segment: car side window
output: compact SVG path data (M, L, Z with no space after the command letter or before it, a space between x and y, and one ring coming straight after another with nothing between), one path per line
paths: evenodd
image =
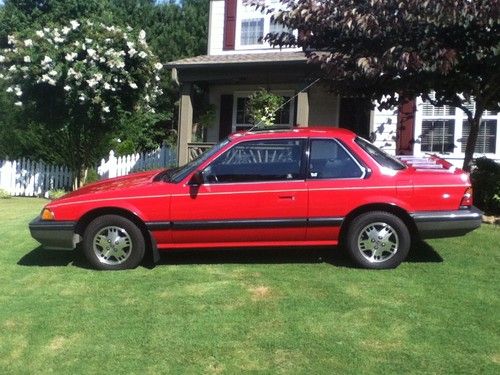
M292 180L301 178L301 170L302 158L305 140L301 139L292 139L288 140L264 140L243 142L236 145L228 150L203 170L204 180L208 183L225 183L258 182L286 180Z
M308 178L311 179L323 179L346 178L361 178L364 173L359 165L340 143L332 139L312 139L311 144Z

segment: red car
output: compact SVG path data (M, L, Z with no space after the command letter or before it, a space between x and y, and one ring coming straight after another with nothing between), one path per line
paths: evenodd
M343 245L357 265L368 268L392 268L398 266L407 256L412 241L416 239L464 235L480 226L481 212L472 205L472 192L468 175L440 158L397 160L348 130L335 128L292 128L294 129L259 130L233 134L187 165L162 171L150 171L98 182L84 187L46 205L40 216L29 224L32 236L46 247L61 249L74 249L79 242L89 262L98 269L124 269L136 267L149 251L157 261L159 252L172 249L265 246Z

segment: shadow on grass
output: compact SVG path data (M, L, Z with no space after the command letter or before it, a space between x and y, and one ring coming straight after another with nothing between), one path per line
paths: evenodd
M80 250L60 250L46 249L41 246L39 246L23 256L17 263L18 265L25 266L52 267L62 267L71 264L81 268L91 268Z
M190 250L179 250L160 253L161 257L157 265L174 265L197 264L273 264L326 263L341 267L350 267L353 263L342 249L327 247L294 247L290 248L282 247L278 248L274 247L265 247L261 248L249 247L244 248L216 249Z
M417 240L413 245L410 250L410 252L405 262L414 263L439 263L443 262L443 258L435 251L435 249L426 242L422 240Z
M356 267L343 249L338 247L306 247L278 248L274 247L264 248L246 248L185 250L176 250L164 252L160 252L160 259L156 265L184 265L207 264L273 264L328 263L337 267ZM23 256L17 263L18 265L48 267L73 265L82 268L91 268L80 250L69 251L45 249L39 246ZM430 245L423 241L419 241L412 248L406 262L415 263L436 263L444 261L441 257ZM147 269L155 266L147 256L143 264Z

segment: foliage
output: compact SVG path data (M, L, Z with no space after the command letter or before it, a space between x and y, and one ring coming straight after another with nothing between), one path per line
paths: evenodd
M116 137L111 142L111 149L116 151L117 156L150 151L155 149L164 142L167 137L164 125L171 117L171 114L167 112L146 112L134 111L120 118L119 129L116 133Z
M0 188L0 199L7 199L11 198L11 195L5 190Z
M23 156L19 151L20 147L19 146L22 137L18 138L17 131L17 125L24 125L22 117L19 109L12 106L12 102L6 90L8 86L4 81L0 79L0 159L4 159L8 157L13 158L17 158Z
M475 167L471 174L472 183L473 183L474 204L484 211L489 214L500 215L500 165L493 160L483 157L475 160Z
M59 138L62 149L71 150L66 161L73 171L80 171L96 162L98 156L89 150L102 150L107 144L110 130L118 128L115 117L124 117L123 113L138 112L154 112L153 104L157 96L162 93L157 84L160 80L158 73L162 66L147 44L145 31L135 32L130 27L125 29L94 22L72 20L66 26L27 31L8 36L9 47L0 52L0 62L4 65L0 77L8 81L10 85L6 90L16 98L14 105L22 108L27 117L51 130L53 135Z
M89 168L86 172L83 184L88 184L96 182L100 180L100 177L96 169L94 168Z
M476 140L481 116L484 110L498 110L500 99L500 37L499 0L364 0L360 1L280 0L283 10L275 11L256 1L256 7L275 14L274 19L290 28L299 30L297 37L288 33L268 35L267 39L274 45L289 45L303 47L310 62L320 63L326 78L330 81L332 90L347 95L353 95L379 101L384 109L419 95L437 105L448 105L460 108L464 111L471 126L471 131L467 144L464 166L468 171ZM476 101L475 112L467 106L472 98ZM431 101L430 94L434 90L436 95Z
M80 19L93 18L97 15L104 17L109 14L106 10L106 0L87 0L83 1L79 0L4 0L4 6L0 8L0 48L7 48L7 36L12 33L30 29L43 28L54 24L67 22L72 19Z
M282 96L276 95L265 89L261 89L251 94L248 98L248 108L249 114L255 126L256 125L260 125L269 126L274 124L276 119L277 113L284 103L284 99Z
M0 373L5 374L83 374L102 373L125 374L155 373L162 374L486 374L498 374L498 314L500 303L497 283L500 258L498 247L500 231L492 226L485 226L463 237L433 240L415 247L415 256L395 270L384 272L370 272L349 267L341 249L295 248L167 252L153 270L149 266L118 273L89 271L80 252L42 249L28 234L27 225L47 201L34 198L15 198L1 202L0 231ZM102 314L112 309L113 314Z
M195 111L193 123L193 142L205 142L207 137L207 131L210 127L214 125L216 120L216 105L211 104L207 101L198 107L198 110Z
M207 50L208 36L208 32L209 0L184 0L180 1L170 1L156 4L150 18L141 23L150 37L151 41L151 45L157 55L162 57L162 61L171 61L185 57L206 54ZM118 3L121 7L121 1L117 0ZM127 15L126 19L131 18Z
M48 197L50 200L54 200L60 198L66 194L68 192L63 189L53 189L55 190L50 190L48 193Z

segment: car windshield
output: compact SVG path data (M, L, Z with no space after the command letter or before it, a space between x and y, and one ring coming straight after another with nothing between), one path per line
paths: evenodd
M211 148L200 155L195 159L181 167L173 168L166 171L162 174L162 181L177 183L181 181L191 173L199 166L217 152L230 142L229 138L226 138Z
M401 170L406 168L405 164L400 161L394 157L386 153L378 148L368 141L358 136L354 141L366 152L379 164L383 167L389 168L395 170Z

